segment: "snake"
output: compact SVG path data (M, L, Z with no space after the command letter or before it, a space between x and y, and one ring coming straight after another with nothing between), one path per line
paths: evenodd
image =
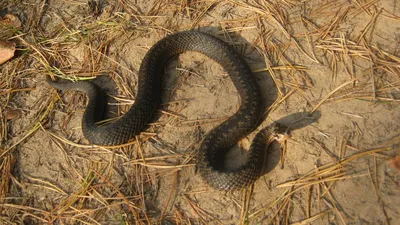
M219 64L229 75L240 98L240 105L235 113L220 124L207 133L198 148L196 168L205 182L215 189L228 191L242 189L254 183L262 174L264 163L264 155L268 144L266 140L276 136L277 127L273 125L256 134L248 152L247 162L234 169L228 169L223 162L229 149L256 129L264 111L261 101L261 90L249 66L243 58L232 46L218 38L203 32L190 30L174 33L166 36L153 45L145 55L141 63L138 74L138 88L135 100L130 109L120 118L114 122L103 125L96 124L102 117L101 113L104 108L102 101L101 89L89 81L65 82L58 82L59 78L54 80L47 74L46 79L47 83L54 88L63 91L72 90L82 92L88 96L88 102L82 118L82 131L86 139L93 144L105 146L119 145L128 142L141 132L152 119L161 102L162 88L162 76L165 72L165 67L172 58L184 52L191 51L200 53L210 58Z

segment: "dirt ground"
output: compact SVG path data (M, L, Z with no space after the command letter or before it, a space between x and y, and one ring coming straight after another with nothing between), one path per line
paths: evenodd
M0 24L0 39L17 43L17 54L13 59L0 66L1 172L0 201L0 224L334 224L398 224L400 219L400 158L399 154L400 100L400 4L395 0L302 0L265 1L261 0L167 0L163 1L133 0L2 0L0 4L0 16L14 15L21 21L21 25ZM122 115L135 100L137 75L142 58L151 46L167 34L189 29L200 30L214 35L234 46L250 65L262 91L266 118L254 132L233 148L226 161L229 165L244 158L243 149L248 149L255 132L278 120L292 129L291 137L282 149L275 145L269 149L266 173L253 186L241 191L221 192L206 185L195 171L196 148L208 132L235 112L240 104L240 99L229 77L218 64L199 54L188 52L171 62L163 79L163 101L153 122L134 140L122 146L109 147L93 146L83 136L80 125L87 98L81 93L56 91L45 82L45 74L72 79L91 79L97 77L96 82L104 87L110 97L110 119Z

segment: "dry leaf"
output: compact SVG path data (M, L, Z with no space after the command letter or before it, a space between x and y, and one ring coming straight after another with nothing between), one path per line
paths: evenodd
M397 155L392 159L391 158L388 162L389 166L390 166L397 169L399 172L400 174L400 156L399 154Z
M11 120L21 115L21 111L17 109L13 109L15 110L9 110L5 112L6 121L7 120Z
M15 48L16 47L15 43L11 42L3 41L0 40L0 65L2 64L14 56Z
M10 14L5 15L4 17L0 18L0 24L4 25L11 26L18 28L22 26L21 22L18 17L15 16Z

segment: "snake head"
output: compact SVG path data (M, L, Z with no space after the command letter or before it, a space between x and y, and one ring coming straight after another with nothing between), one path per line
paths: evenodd
M291 136L290 131L288 127L282 124L276 122L271 125L271 131L270 129L271 137L272 139L277 141L282 144L284 142L288 140Z

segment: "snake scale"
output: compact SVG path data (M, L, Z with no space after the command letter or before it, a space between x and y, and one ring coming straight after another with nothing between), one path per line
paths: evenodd
M90 82L85 81L62 83L53 80L48 76L47 81L52 87L62 90L74 90L83 92L88 95L89 101L82 119L82 129L85 137L94 144L101 145L117 145L127 142L141 132L151 120L161 101L161 79L166 65L171 58L184 52L191 51L202 53L220 64L229 75L241 99L241 104L236 113L208 133L198 149L196 169L207 183L216 189L225 190L241 189L255 182L260 176L262 172L264 159L263 155L266 150L265 132L259 132L255 137L250 148L247 162L234 170L227 169L224 165L224 158L227 150L255 129L263 112L263 108L261 104L261 96L259 87L248 65L235 49L223 41L208 34L196 31L184 31L167 36L159 41L147 52L140 66L138 81L138 89L135 102L122 118L113 123L100 126L95 123L101 119L102 105L98 88ZM272 137L274 126L267 133Z

